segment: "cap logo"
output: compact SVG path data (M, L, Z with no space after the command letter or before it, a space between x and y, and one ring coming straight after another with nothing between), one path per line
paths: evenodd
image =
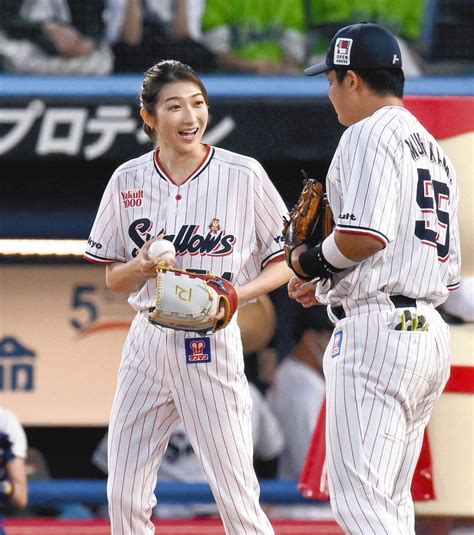
M394 54L393 56L392 63L394 65L400 62L400 58L396 55L398 54Z
M334 62L333 60L334 65L350 65L350 56L353 40L348 38L337 38L335 45L334 54Z

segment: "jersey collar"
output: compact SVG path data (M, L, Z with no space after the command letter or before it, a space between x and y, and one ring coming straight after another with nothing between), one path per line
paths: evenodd
M202 173L209 164L214 154L215 150L214 148L207 144L203 144L206 148L206 153L203 159L194 171L188 176L184 182L178 185L173 179L167 172L162 165L159 159L159 147L155 150L154 157L154 165L157 172L164 180L170 182L174 185L179 187L192 180Z

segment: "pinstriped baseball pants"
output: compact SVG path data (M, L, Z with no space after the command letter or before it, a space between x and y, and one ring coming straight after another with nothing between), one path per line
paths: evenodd
M113 535L149 535L155 532L150 520L152 509L156 503L154 492L157 480L157 472L171 434L181 419L194 450L200 460L214 495L227 535L273 535L273 530L259 503L259 487L253 466L253 450L250 413L251 399L247 381L245 377L240 336L235 320L224 330L210 336L211 362L185 364L184 333L158 329L149 323L144 314L138 314L134 319L124 347L109 428L108 455L109 475L107 488L110 514Z
M414 535L414 509L410 491L411 483L422 444L423 434L433 408L449 377L449 329L431 305L418 304L418 314L424 314L431 327L427 332L395 331L389 327L393 313L389 310L344 318L337 325L324 357L324 367L327 391L327 417L326 438L329 485L332 509L340 526L347 534L372 535Z

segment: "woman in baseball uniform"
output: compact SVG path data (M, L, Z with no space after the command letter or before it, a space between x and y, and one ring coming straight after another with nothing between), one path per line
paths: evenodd
M108 458L109 467L108 496L113 535L143 535L155 532L149 517L155 504L156 475L172 430L182 421L211 487L227 534L272 534L273 530L259 504L259 486L252 465L251 400L245 375L241 341L236 316L224 330L206 336L154 327L147 319L148 309L155 304L157 260L147 254L152 241L164 238L173 242L176 250L176 266L184 269L217 274L231 280L242 303L288 282L290 272L283 261L281 242L282 217L286 211L283 201L260 164L254 159L204 144L202 140L208 121L208 96L203 83L189 66L168 59L157 64L146 71L141 92L141 113L145 131L153 141L158 139L160 147L122 165L116 170L106 188L88 242L86 259L106 264L106 285L113 291L130 293L129 302L136 311L123 351L109 427ZM199 359L191 358L197 346L201 349Z
M336 220L335 231L319 245L309 250L301 246L294 251L295 270L305 279L333 279L333 285L323 284L313 285L295 277L288 283L289 294L305 306L321 303L329 304L328 312L336 326L324 358L327 408L326 445L331 506L339 523L346 533L364 535L414 535L414 511L410 488L426 425L449 376L449 330L436 309L460 283L460 246L457 216L458 194L455 170L441 146L403 105L404 78L400 49L394 36L383 27L368 22L342 28L332 39L325 62L306 69L306 75L326 74L329 84L329 97L342 124L349 127L344 133L337 148L326 179L328 198Z

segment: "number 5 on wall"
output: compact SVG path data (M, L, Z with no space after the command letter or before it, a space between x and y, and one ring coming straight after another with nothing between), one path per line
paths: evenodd
M74 288L73 292L71 305L73 310L77 310L84 309L86 313L86 320L82 321L82 322L74 318L70 320L71 325L76 329L82 331L96 321L98 316L96 304L92 300L92 295L87 294L94 294L97 290L96 286L88 285L79 285Z

